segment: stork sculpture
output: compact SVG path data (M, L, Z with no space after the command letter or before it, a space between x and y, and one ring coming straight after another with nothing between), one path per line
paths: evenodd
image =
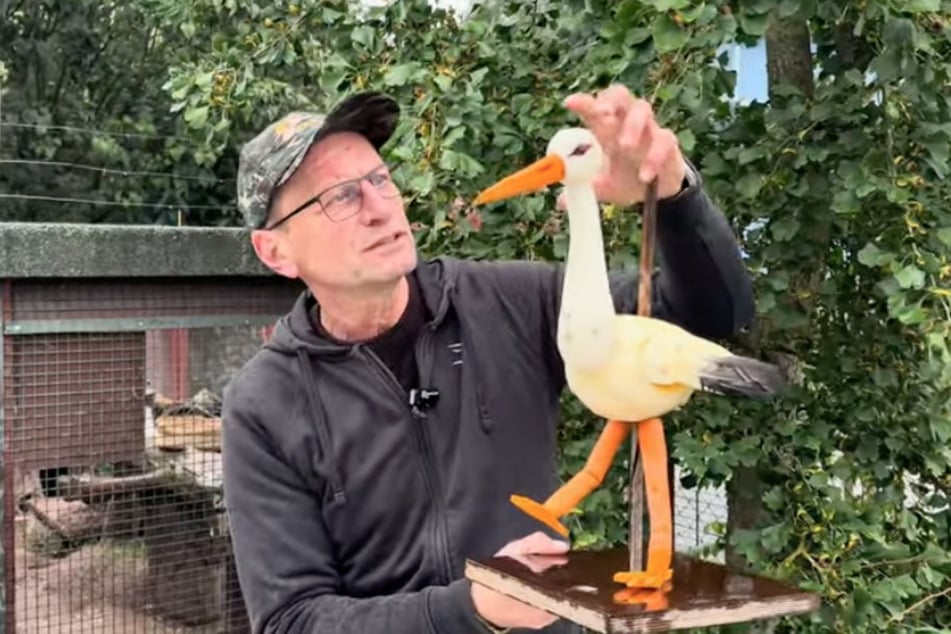
M569 128L558 131L550 140L545 157L507 177L481 192L474 203L485 204L532 192L557 183L563 183L570 232L557 331L557 345L564 362L568 388L590 411L608 420L583 469L542 503L520 495L511 496L512 504L565 537L569 531L560 521L602 482L620 445L629 434L641 449L650 531L646 569L619 571L612 578L631 589L669 589L672 576L673 539L667 449L661 416L683 406L696 390L761 398L775 393L784 382L778 368L754 359L739 356L670 322L651 317L650 306L656 199L656 181L649 182L645 210L637 315L617 314L611 293L598 203L592 183L604 164L602 149L594 135L585 128Z

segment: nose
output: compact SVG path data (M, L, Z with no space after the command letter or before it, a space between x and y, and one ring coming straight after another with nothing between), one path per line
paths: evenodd
M361 223L371 226L386 221L392 213L392 205L393 201L383 198L374 186L365 180L361 182L361 194L362 198L359 216Z

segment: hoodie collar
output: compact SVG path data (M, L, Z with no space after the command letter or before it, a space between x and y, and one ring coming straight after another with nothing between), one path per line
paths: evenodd
M309 315L316 305L316 300L309 289L305 289L298 297L289 312L279 320L270 340L263 346L267 349L286 354L295 354L300 350L323 357L345 357L355 352L356 344L337 342L327 338L315 329ZM439 326L447 314L451 301L451 295L455 286L456 262L450 258L439 257L431 260L420 260L415 270L425 304L433 319L428 326L434 329Z

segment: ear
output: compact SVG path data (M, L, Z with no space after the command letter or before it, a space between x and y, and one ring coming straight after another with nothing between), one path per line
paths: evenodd
M258 258L269 268L280 275L293 279L298 277L298 267L289 256L289 246L277 231L253 230L251 234L251 241Z

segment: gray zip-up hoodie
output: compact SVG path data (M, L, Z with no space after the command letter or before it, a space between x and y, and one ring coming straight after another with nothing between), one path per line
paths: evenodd
M485 634L486 628L476 619L463 569L465 559L489 557L508 542L544 528L508 502L512 492L543 500L560 485L556 461L559 396L565 384L555 335L561 290L561 266L526 262L473 262L440 257L417 267L423 296L434 317L416 346L421 386L438 389L439 399L425 411L410 406L404 389L379 359L363 345L337 345L320 337L307 317L315 299L305 292L278 325L270 341L235 377L225 394L223 418L224 489L237 568L254 633L389 634ZM753 317L752 288L729 224L697 186L659 205L658 250L662 271L653 285L655 313L705 337L730 336ZM636 311L637 274L611 274L616 306L625 313ZM567 622L557 622L548 632L580 632Z

